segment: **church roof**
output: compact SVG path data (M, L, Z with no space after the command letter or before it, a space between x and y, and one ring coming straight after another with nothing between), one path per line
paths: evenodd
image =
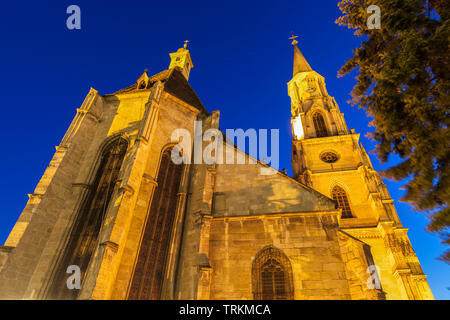
M303 55L298 47L294 43L294 60L293 71L293 75L294 77L297 73L304 72L308 72L313 71L309 64Z
M192 106L207 113L208 113L201 101L184 76L179 70L178 68L174 68L164 86L166 92L182 100Z
M138 84L136 83L126 88L120 90L112 94L113 95L130 93L137 92L141 90L150 89L157 81L161 81L164 85L164 89L165 91L192 106L207 113L206 109L199 98L186 79L180 71L178 67L167 69L150 77L145 88L138 88Z

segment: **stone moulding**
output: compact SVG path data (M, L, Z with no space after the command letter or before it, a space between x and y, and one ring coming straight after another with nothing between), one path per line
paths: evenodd
M216 220L247 220L270 219L277 219L286 217L309 216L335 216L339 217L341 210L331 210L333 211L311 212L312 211L304 212L293 212L273 213L269 213L253 215L226 216L214 216L213 219Z

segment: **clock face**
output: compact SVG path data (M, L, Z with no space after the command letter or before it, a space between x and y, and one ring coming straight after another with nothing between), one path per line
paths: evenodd
M306 79L306 86L305 91L311 94L312 93L314 93L317 89L317 85L314 78L310 77Z

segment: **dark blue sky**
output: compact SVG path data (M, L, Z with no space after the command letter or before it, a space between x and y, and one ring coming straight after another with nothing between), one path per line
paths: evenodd
M361 133L361 141L369 152L375 145L364 136L370 130L365 112L347 104L354 81L354 74L338 79L337 72L359 43L353 32L334 23L340 13L335 2L331 0L263 1L165 1L106 1L50 1L4 2L0 11L0 86L2 113L2 124L0 131L4 145L0 164L3 169L3 182L0 188L0 243L4 242L40 178L81 103L91 86L103 94L111 93L134 83L147 67L151 75L165 69L169 66L169 53L177 50L187 38L191 41L189 47L195 67L191 72L190 82L208 110L221 110L221 129L231 128L280 129L280 168L287 168L291 174L290 153L291 144L290 121L290 103L286 84L292 77L292 47L288 38L292 32L299 35L299 46L312 68L325 77L328 91L337 101L349 127ZM445 250L438 237L424 231L427 221L424 214L416 213L407 205L395 200L395 204L404 226L410 229L409 235L436 299L450 299L450 266L435 259ZM81 7L81 30L67 30L66 25L66 9L71 3ZM393 199L399 199L403 193L400 183L385 181ZM387 168L371 156L372 162L377 170Z

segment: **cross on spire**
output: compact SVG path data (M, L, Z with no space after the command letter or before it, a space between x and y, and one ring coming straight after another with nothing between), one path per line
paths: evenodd
M189 40L185 40L184 43L184 47L186 50L188 43L189 42L191 42Z
M288 39L293 40L292 43L292 45L294 45L298 44L298 41L295 39L299 37L298 36L294 36L292 33L292 36Z

